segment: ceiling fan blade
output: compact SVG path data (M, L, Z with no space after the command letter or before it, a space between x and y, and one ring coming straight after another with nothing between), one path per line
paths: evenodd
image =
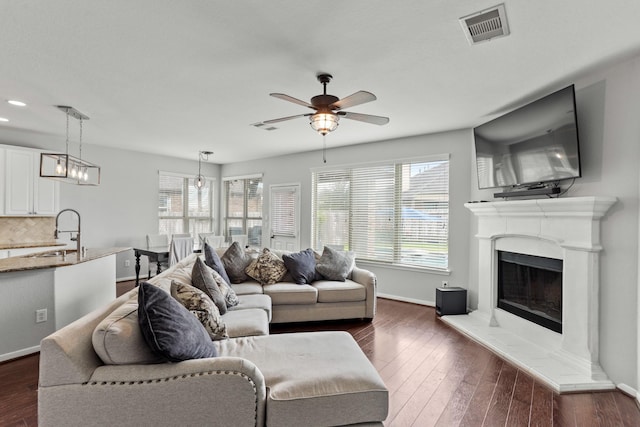
M315 109L312 105L306 102L288 95L279 93L272 93L269 95L286 101L287 101L300 105L313 109Z
M380 125L384 125L389 122L389 118L387 117L378 116L366 114L357 113L349 112L338 112L337 114L347 119L355 120L373 124Z
M369 92L365 91L359 91L331 104L329 108L333 110L339 110L347 108L369 102L373 101L377 99L375 95Z
M302 114L291 116L283 117L281 118L264 121L261 123L266 124L271 124L289 120L294 119L300 117L309 116L313 113L310 113L306 114Z

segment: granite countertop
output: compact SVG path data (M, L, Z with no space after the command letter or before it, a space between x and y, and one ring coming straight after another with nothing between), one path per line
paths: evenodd
M67 250L67 254L64 260L62 255L52 256L42 256L42 254L50 254L58 251L48 251L22 256L0 259L0 273L5 272L10 272L62 267L81 263L108 256L132 249L128 247L115 247L111 248L90 248L86 249L86 256L78 261L75 250Z
M47 242L32 242L10 243L0 243L0 250L14 249L27 248L44 247L61 246L66 246L66 243L60 243L56 241L49 241Z

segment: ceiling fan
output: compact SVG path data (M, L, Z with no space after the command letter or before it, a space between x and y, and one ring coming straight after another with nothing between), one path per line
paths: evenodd
M324 72L317 75L317 79L324 87L323 94L312 97L309 103L282 93L270 93L271 96L287 101L307 107L316 111L313 113L308 113L274 119L261 122L264 124L271 124L301 117L310 117L310 124L312 128L322 135L326 134L333 131L337 128L340 117L378 125L384 125L389 122L389 118L380 116L343 111L343 109L373 101L377 99L375 95L366 91L360 91L341 99L333 95L327 94L326 87L331 80L333 76Z

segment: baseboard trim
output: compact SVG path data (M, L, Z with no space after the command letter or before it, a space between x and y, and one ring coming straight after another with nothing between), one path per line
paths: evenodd
M118 277L116 278L116 282L127 281L135 280L136 278L136 276L131 276L127 277ZM141 280L147 280L145 275L144 279L143 277L140 277Z
M9 360L14 359L31 354L36 353L40 351L40 345L30 347L16 351L0 355L0 362L8 361Z
M637 406L640 407L640 393L635 389L626 384L622 383L620 383L616 385L616 386L621 392L625 394L634 399L635 399L636 403Z
M377 296L381 298L411 303L421 305L432 307L435 307L435 302L431 301L419 300L421 299L408 298L394 295L381 293L378 293Z

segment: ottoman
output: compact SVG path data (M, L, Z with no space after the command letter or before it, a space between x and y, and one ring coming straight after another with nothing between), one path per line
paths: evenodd
M239 338L216 342L220 356L243 357L254 363L264 376L267 390L266 426L333 426L366 423L381 425L388 413L388 390L374 367L366 357L350 334L343 332L308 332Z

